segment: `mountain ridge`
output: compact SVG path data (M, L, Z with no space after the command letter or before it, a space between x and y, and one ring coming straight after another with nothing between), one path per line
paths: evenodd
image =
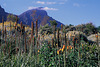
M57 27L61 26L61 24L65 25L64 24L56 20L49 16L48 17L48 13L44 10L43 11L43 7L39 7L35 9L28 10L19 15L15 15L18 16L19 20L18 23L20 23L22 21L23 24L31 26L31 22L36 22L34 21L38 20L38 26L41 26L39 25L43 26L47 24L50 25L50 21L51 21L55 20L57 23L58 24ZM2 22L2 16L5 22L6 20L7 22L7 17L10 13L5 12L5 11L0 5L0 14L1 18L0 16L0 22Z
M0 4L0 22L2 22L2 18L5 22L7 19L7 15L10 13L5 12L5 11L1 6Z
M39 8L37 9L33 9L26 11L20 15L19 16L20 20L18 21L21 22L21 21L25 24L31 25L30 21L31 23L31 21L35 22L36 20L37 18L38 20L38 25L42 25L43 26L47 24L51 25L50 24L50 21L52 21L56 19L51 18L53 17L48 16L47 12L44 10L41 9L43 8ZM58 25L56 26L59 27L62 23L60 23L60 22L56 20L56 22L57 22ZM23 21L23 19L24 19L24 20ZM64 25L65 24L63 24L63 25Z

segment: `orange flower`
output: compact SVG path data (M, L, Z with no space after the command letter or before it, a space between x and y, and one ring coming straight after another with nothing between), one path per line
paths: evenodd
M67 49L69 49L69 46L67 46Z
M70 45L71 46L67 46L67 49L71 49L74 48Z
M58 56L59 54L59 49L57 52Z
M63 49L65 49L65 45L63 45Z
M98 35L96 35L96 38L98 38Z
M61 47L59 51L63 50L61 49Z

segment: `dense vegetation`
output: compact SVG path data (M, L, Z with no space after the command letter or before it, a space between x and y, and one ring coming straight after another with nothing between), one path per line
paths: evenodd
M11 23L11 21L8 22L10 22L7 27L7 24L3 22L1 25L2 26L0 29L0 67L37 67L94 67L99 67L100 65L100 49L99 42L100 34L97 32L100 30L99 27L97 28L91 23L81 25L77 26L70 25L64 26L62 24L60 28L56 27L56 25L57 25L55 21L51 21L51 25L53 26L45 25L43 28L41 25L39 29L38 26L38 21L36 21L35 25L32 21L31 26L31 28L26 26L22 24L22 22L19 24L17 24L17 20L15 23ZM95 34L96 42L91 41L91 42L87 39L87 35L88 36L92 34ZM53 22L55 23L52 23Z

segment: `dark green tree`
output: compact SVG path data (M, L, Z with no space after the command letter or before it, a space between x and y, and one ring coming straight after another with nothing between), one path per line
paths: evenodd
M54 21L50 21L51 26L55 26L53 25L57 26L57 24L56 20L52 20Z
M15 22L16 20L16 16L11 14L10 13L7 17L7 21L10 21Z
M75 25L69 24L69 28L70 27Z
M97 29L92 23L88 23L87 22L86 27L88 30L88 32L92 32L89 34L95 34L96 31L97 33Z
M100 26L97 27L98 32L100 32Z

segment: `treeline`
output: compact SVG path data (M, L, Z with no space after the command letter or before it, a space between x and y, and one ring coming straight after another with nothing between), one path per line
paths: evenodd
M96 26L92 24L94 23L87 23L85 24L77 25L75 26L71 24L67 25L64 25L63 28L63 32L74 31L80 31L84 33L88 36L92 34L97 34L95 33L100 32L100 26L96 27ZM51 22L51 26L50 27L47 23L46 25L42 27L41 25L40 27L40 31L42 35L45 31L48 35L48 33L53 33L53 29L52 26L55 25L56 26L57 25L56 22L53 21L53 23L51 20L50 24ZM61 28L60 26L59 29Z

